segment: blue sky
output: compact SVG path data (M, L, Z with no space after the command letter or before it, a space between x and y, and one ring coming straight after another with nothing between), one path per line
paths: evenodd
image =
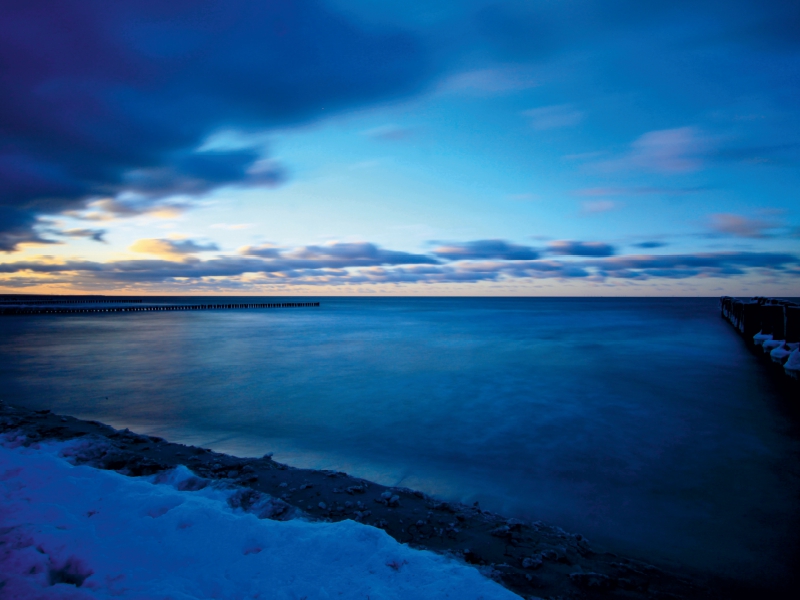
M200 293L205 294L639 295L800 294L799 128L800 82L800 5L788 2L694 1L369 2L360 0L261 2L245 0L160 3L140 0L118 5L91 0L79 3L35 2L0 9L0 254L0 292Z

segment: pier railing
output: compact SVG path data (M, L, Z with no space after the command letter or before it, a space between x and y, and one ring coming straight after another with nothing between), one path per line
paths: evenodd
M761 354L773 364L782 368L785 374L795 380L800 381L800 305L794 302L777 298L757 297L744 299L722 296L719 303L722 317L729 321L743 337L746 343L757 353Z

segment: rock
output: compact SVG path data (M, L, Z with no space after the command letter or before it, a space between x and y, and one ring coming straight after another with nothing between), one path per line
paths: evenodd
M389 490L381 494L379 498L374 501L384 504L389 507L395 507L399 506L400 499L398 495L393 494Z
M493 536L503 538L507 537L511 534L511 529L507 525L503 525L494 529L489 533Z
M522 567L525 569L537 569L541 567L543 563L542 559L538 556L528 558L524 558L522 562Z
M573 573L569 575L571 582L581 588L587 590L602 591L614 589L616 586L616 580L606 575L592 572L586 573Z

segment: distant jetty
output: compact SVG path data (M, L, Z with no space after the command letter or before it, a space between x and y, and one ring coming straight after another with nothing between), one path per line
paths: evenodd
M0 316L58 314L109 313L130 313L176 311L255 309L295 308L320 307L320 302L282 302L254 303L250 302L228 303L185 303L163 302L136 298L92 296L60 297L4 297L0 298Z
M722 317L729 321L740 333L750 348L778 367L782 367L783 372L793 380L800 381L800 305L790 301L776 298L756 297L745 299L724 296L719 299Z

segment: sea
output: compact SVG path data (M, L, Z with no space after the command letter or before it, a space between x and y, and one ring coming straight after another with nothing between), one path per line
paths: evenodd
M781 587L796 585L800 540L800 402L782 387L780 378L753 355L719 312L717 298L364 298L318 297L276 301L319 301L320 307L207 311L15 316L0 317L0 397L9 404L54 411L242 456L259 456L272 451L276 460L298 467L340 470L384 484L421 490L444 500L470 503L511 517L540 520L586 536L593 545L617 553ZM276 298L194 298L146 298L155 303L275 302Z

